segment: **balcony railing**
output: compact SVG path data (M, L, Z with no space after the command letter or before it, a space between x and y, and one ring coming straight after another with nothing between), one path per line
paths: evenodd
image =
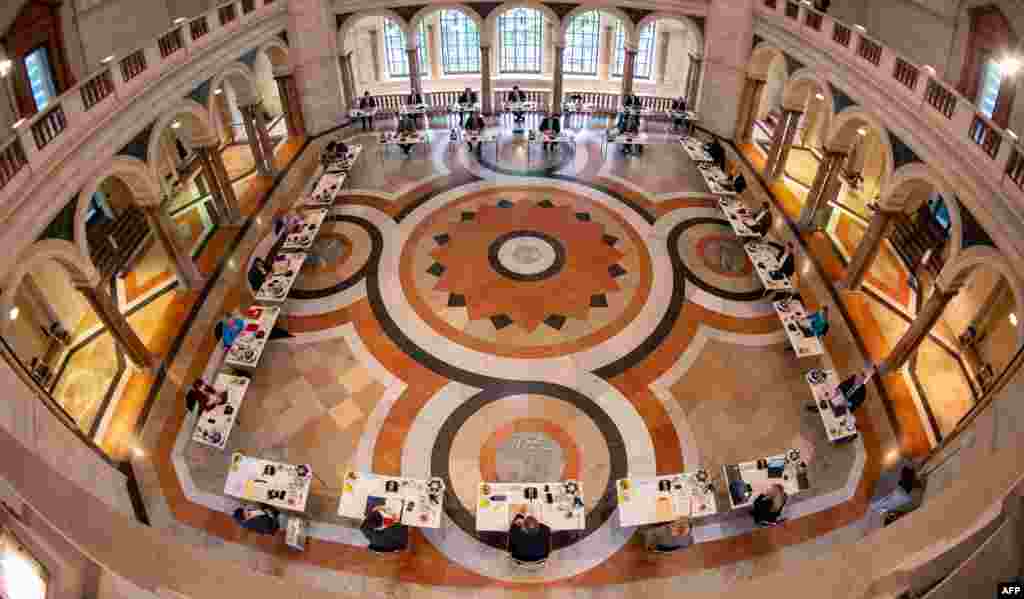
M82 79L80 83L53 100L43 111L16 124L13 137L0 143L0 212L7 212L10 206L9 198L20 197L14 192L25 182L26 172L32 177L47 171L47 161L62 149L64 139L81 140L79 136L66 134L80 128L84 131L118 106L128 102L150 84L167 75L170 69L181 68L193 46L203 47L227 34L225 24L260 18L283 11L286 4L270 0L231 0L190 21L186 29L184 23L162 34L144 47L106 61L101 68Z
M790 1L780 2L766 0L756 4L759 16L799 37L805 43L814 45L826 51L834 61L874 77L883 91L895 100L905 99L908 106L921 106L920 115L929 129L945 128L944 139L961 140L965 151L977 157L969 163L989 169L992 176L988 178L983 171L977 174L989 181L1000 181L1001 188L1018 200L1010 207L1024 219L1024 149L1015 133L1002 129L978 110L977 106L939 78L932 67L917 65L891 48L870 37L863 27L843 23L803 2L798 5L798 14L794 19Z

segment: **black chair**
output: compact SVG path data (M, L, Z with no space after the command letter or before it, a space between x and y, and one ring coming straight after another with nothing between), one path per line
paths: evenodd
M535 535L540 538L533 539L523 531L516 532L515 530L510 531L506 538L507 540L506 549L512 562L519 567L530 570L538 570L544 568L552 552L552 542L550 529L545 526ZM535 547L519 547L515 540L529 540L531 545L535 544L543 547L542 556L537 552L526 552L517 554L517 549L531 549Z

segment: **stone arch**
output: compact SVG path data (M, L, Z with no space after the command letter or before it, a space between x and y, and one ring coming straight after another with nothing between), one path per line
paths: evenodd
M627 48L636 48L639 41L638 34L638 30L631 18L626 12L616 6L610 5L594 5L587 4L577 6L564 16L561 22L560 33L560 38L564 41L569 25L574 17L595 10L609 14L618 18L623 25L624 35L624 43Z
M921 197L921 193L930 189L939 193L942 197L950 216L949 254L947 260L955 260L960 253L963 245L963 222L960 203L953 189L938 172L925 164L920 162L905 165L894 172L882 190L880 208L888 211L909 213L918 209L920 202L914 199Z
M221 88L224 82L229 82L236 97L239 107L254 104L260 102L261 98L256 81L256 75L249 66L240 62L235 62L226 66L212 79L206 107L215 131L220 131L219 114L214 105L217 98L216 90Z
M663 12L656 12L646 16L635 25L635 30L638 36L643 27L651 23L654 23L660 20L669 20L674 21L682 25L687 32L691 35L696 42L697 47L703 49L704 45L704 38L703 33L694 21L689 16Z
M965 284L973 271L978 267L982 266L994 269L1004 277L1011 290L1018 311L1024 308L1024 283L1010 262L997 248L990 246L974 246L962 251L956 259L948 261L939 274L936 283L943 289L958 289ZM1024 345L1024 319L1019 319L1016 326L1018 345Z
M811 114L815 114L813 128L815 133L814 140L820 145L824 145L824 140L834 119L832 90L830 85L814 71L808 68L802 68L793 73L785 83L782 94L782 108L786 110L794 110L804 113L804 118L809 119ZM807 145L807 141L805 137L802 144ZM820 95L822 100L816 99ZM810 111L813 106L815 112Z
M752 78L764 81L768 78L772 63L777 59L782 60L785 66L785 56L781 49L766 42L760 42L754 49L748 64L747 71L747 75ZM789 79L788 68L788 64L786 67L786 78Z
M825 147L830 150L839 151L846 151L855 144L858 129L865 125L874 131L878 132L883 156L883 171L879 185L881 189L885 189L887 182L892 176L895 170L894 154L888 130L878 117L859 106L850 106L835 115L828 134L825 139Z
M219 137L215 130L210 114L205 107L192 99L185 99L158 119L151 132L147 148L146 159L150 166L153 175L159 182L158 159L160 136L165 129L180 121L181 126L176 130L176 134L185 143L194 147L210 146L219 144Z
M3 292L0 296L0 313L7 315L15 304L17 292L25 276L44 263L53 262L65 271L75 287L94 287L100 283L102 277L85 253L83 255L73 243L59 239L45 239L34 243L22 251L17 258L15 266L5 279L3 285ZM0 318L0 333L4 333L10 321L6 318Z
M411 19L409 25L409 31L416 32L423 21L435 13L445 10L453 10L462 13L477 25L480 35L481 45L488 45L491 36L485 34L485 23L478 13L464 4L452 2L453 3L444 3L432 4L422 7Z
M357 12L348 17L344 22L338 32L337 43L339 50L339 54L344 55L349 51L354 50L353 46L349 44L348 39L352 30L357 23L364 18L371 17L381 17L388 18L396 22L401 28L407 41L415 37L409 34L414 30L410 28L409 23L401 16L393 10L385 8L376 8Z
M489 13L484 22L484 29L480 30L482 35L486 35L488 39L496 39L498 18L503 14L511 10L518 8L530 8L538 11L544 16L545 20L557 25L558 39L553 41L556 45L560 44L564 44L564 30L562 20L549 6L530 0L518 0L520 1L508 2L502 4Z
M273 68L275 75L285 74L291 71L292 67L290 60L290 50L283 40L275 37L270 39L260 47L258 51L267 56Z
M146 163L134 157L120 155L113 158L92 178L79 195L75 213L74 228L74 238L78 251L85 256L91 256L86 233L86 219L92 196L96 193L103 182L110 178L117 178L126 185L131 192L133 201L141 207L159 206L161 202L161 188L151 169Z

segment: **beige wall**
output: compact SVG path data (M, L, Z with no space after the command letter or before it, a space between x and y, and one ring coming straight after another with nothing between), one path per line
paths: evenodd
M256 84L257 90L262 98L264 108L274 117L279 116L283 111L279 94L277 84L273 77L273 70L269 59L265 53L261 52L257 54L254 66Z
M48 264L33 271L31 275L42 293L50 302L63 323L67 323L72 327L78 323L90 308L79 292L73 288L70 280L65 272L54 264Z
M37 314L32 302L27 299L24 288L17 293L16 304L19 310L18 318L11 322L5 330L4 336L21 362L27 367L30 361L34 357L42 358L49 344L48 338L43 335L39 328L47 321ZM2 318L8 318L7 314Z

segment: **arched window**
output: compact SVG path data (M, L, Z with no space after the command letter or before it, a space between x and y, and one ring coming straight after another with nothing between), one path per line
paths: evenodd
M599 49L600 15L596 10L573 17L566 34L566 44L563 56L563 73L583 75L596 75Z
M385 18L384 25L385 57L388 75L393 78L409 76L408 57L406 51L406 39L401 27L391 19ZM426 32L425 23L421 22L417 32L419 42L418 55L421 75L427 74L429 70Z
M640 30L638 49L633 78L640 79L651 79L654 52L655 24L650 22ZM625 50L624 41L624 29L620 20L616 28L615 39L616 51L612 74L619 77L623 76L624 54Z
M480 72L480 39L478 25L459 10L442 10L440 15L442 60L444 74L463 74Z
M541 73L543 24L543 17L539 11L527 8L515 8L499 16L498 28L501 45L500 72L505 73Z
M976 97L978 109L988 118L992 118L1000 91L1003 76L1000 66L995 59L989 56L982 64L977 93Z

